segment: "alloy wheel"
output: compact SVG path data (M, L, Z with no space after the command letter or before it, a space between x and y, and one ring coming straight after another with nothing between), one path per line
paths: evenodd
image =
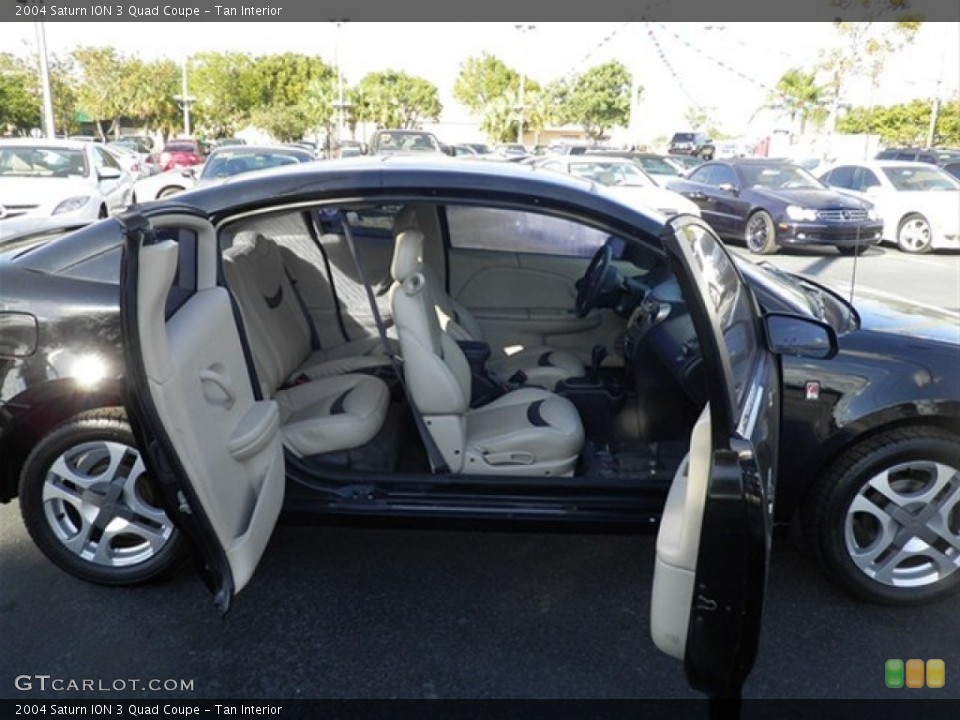
M930 246L932 238L930 225L927 220L919 216L915 216L906 220L902 226L898 237L900 247L907 252L917 253L926 251Z

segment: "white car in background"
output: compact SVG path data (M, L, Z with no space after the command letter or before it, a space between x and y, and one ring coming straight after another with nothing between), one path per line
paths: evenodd
M837 164L819 174L820 180L835 189L862 197L872 203L884 221L883 239L897 243L902 252L923 253L938 249L960 249L960 182L942 169L926 163L875 160Z
M114 156L96 143L80 141L45 139L0 139L0 220L19 217L45 217L97 219L121 212L136 200L133 181Z
M669 216L680 214L691 214L699 217L701 213L697 204L676 192L660 187L652 177L631 160L588 155L547 157L534 163L537 167L563 172L592 181L605 187L611 193L625 202L657 211Z

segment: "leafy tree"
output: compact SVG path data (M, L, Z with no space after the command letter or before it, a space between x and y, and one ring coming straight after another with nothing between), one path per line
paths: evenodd
M862 133L877 134L886 145L925 146L930 122L932 106L931 100L915 100L911 102L888 106L868 108L861 107L853 109L837 122L837 131L843 133ZM951 101L941 106L934 135L934 145L960 145L960 101Z
M329 123L334 112L332 87L336 80L336 70L318 57L294 53L265 55L255 59L252 74L258 99L256 107L252 110L251 121L281 141L293 141L301 138L321 125Z
M165 138L172 134L180 122L181 110L173 98L181 92L181 69L174 61L166 60L151 62L145 62L136 57L124 62L123 68L124 72L121 91L122 99L122 115L137 119L148 132L159 131Z
M475 113L484 113L489 103L506 95L511 92L516 93L520 83L520 75L495 56L488 53L484 53L478 57L472 57L462 63L460 73L454 85L453 92L455 98Z
M611 61L588 70L574 80L570 86L562 115L569 121L579 124L592 139L597 140L611 127L626 126L629 121L631 102L631 74L623 64L618 61Z
M518 115L516 109L518 98L512 93L505 93L486 102L480 125L480 128L493 143L502 143L513 142L517 139L518 127Z
M706 125L708 120L707 114L699 107L689 107L685 113L684 118L689 128L694 131L698 131Z
M367 74L358 84L353 94L356 104L353 110L358 121L372 122L379 128L413 129L418 127L426 120L438 120L442 109L437 88L427 80L398 71L389 70Z
M75 64L71 55L65 56L51 56L48 65L55 127L57 132L67 135L75 134L79 127L77 119L77 93Z
M25 61L8 53L0 53L0 133L8 128L21 135L41 125L41 106L39 86L36 69Z
M856 22L834 21L839 41L836 46L821 53L819 68L828 75L827 88L837 104L845 91L847 79L852 76L866 76L874 87L878 86L887 58L913 41L923 23L911 20L901 20L894 23Z
M214 137L232 136L249 121L251 109L259 103L260 95L253 59L245 53L233 52L204 52L192 56L188 62L189 93L197 98L193 109L197 125Z
M770 93L765 103L759 110L772 109L788 116L792 127L795 126L799 117L799 133L804 133L808 122L812 122L816 125L822 125L826 118L826 111L824 107L824 88L818 85L815 72L808 72L798 68L790 68L782 75L774 89Z
M109 123L107 132L113 133L117 127L116 120L124 112L122 87L124 79L124 60L113 47L81 47L73 51L71 55L76 64L78 74L76 88L77 108L87 115L95 124L100 138L105 139L104 123Z

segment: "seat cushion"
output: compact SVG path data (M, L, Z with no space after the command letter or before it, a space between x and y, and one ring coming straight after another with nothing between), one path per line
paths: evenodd
M379 431L386 419L389 403L389 389L381 379L365 375L341 375L304 383L278 391L273 398L279 405L282 436L286 446L301 456L308 456L356 448L370 441Z
M467 412L466 440L467 454L481 456L490 467L529 466L545 465L554 468L549 474L562 474L572 471L584 441L584 433L580 417L574 405L567 399L537 388L523 388L511 392L482 407ZM464 472L491 472L489 468L467 467Z
M528 384L541 386L552 391L558 382L573 377L583 377L586 371L583 363L574 355L567 351L554 349L547 346L540 346L525 349L508 357L492 358L486 363L489 369L503 378L509 378L519 370L523 371L527 377Z

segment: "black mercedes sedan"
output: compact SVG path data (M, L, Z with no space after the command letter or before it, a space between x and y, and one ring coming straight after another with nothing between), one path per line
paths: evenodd
M708 228L689 217L670 219L629 209L597 185L528 167L388 159L339 161L234 180L221 187L198 190L56 238L21 236L0 253L0 502L19 497L26 526L45 555L68 572L96 583L129 584L157 577L175 561L184 536L213 554L214 587L241 586L256 561L230 569L208 527L248 527L257 506L257 481L223 506L245 518L193 526L205 499L225 493L201 479L276 466L267 450L281 446L288 482L280 507L296 515L544 522L638 528L660 525L698 432L714 407L728 407L725 421L744 442L766 411L781 405L757 462L775 463L775 523L800 522L832 577L861 599L910 604L941 597L960 584L960 382L955 365L960 341L954 317L858 293L857 306L815 282L730 257ZM203 319L183 312L202 285L229 289L230 318ZM763 381L749 379L762 347L778 349L776 394L763 400ZM118 280L133 261L147 271L125 281L127 306L156 309L160 316L120 321ZM159 412L138 403L169 384L186 383L162 408L179 408L176 432ZM210 356L185 380L184 367L238 339L219 336L236 323L242 359ZM235 412L244 397L250 414L222 432L213 420ZM217 472L200 467L222 446L237 455ZM699 254L688 277L682 247ZM172 438L196 437L197 447L176 447ZM691 238L671 252L671 232ZM822 345L824 334L838 343L835 357ZM130 395L130 367L141 370Z
M845 254L857 254L882 241L883 221L870 203L833 191L799 166L780 160L741 158L706 163L694 169L685 180L670 181L667 187L688 197L700 206L702 216L722 238L744 243L752 253L763 255L775 253L779 247L803 246L832 247Z

